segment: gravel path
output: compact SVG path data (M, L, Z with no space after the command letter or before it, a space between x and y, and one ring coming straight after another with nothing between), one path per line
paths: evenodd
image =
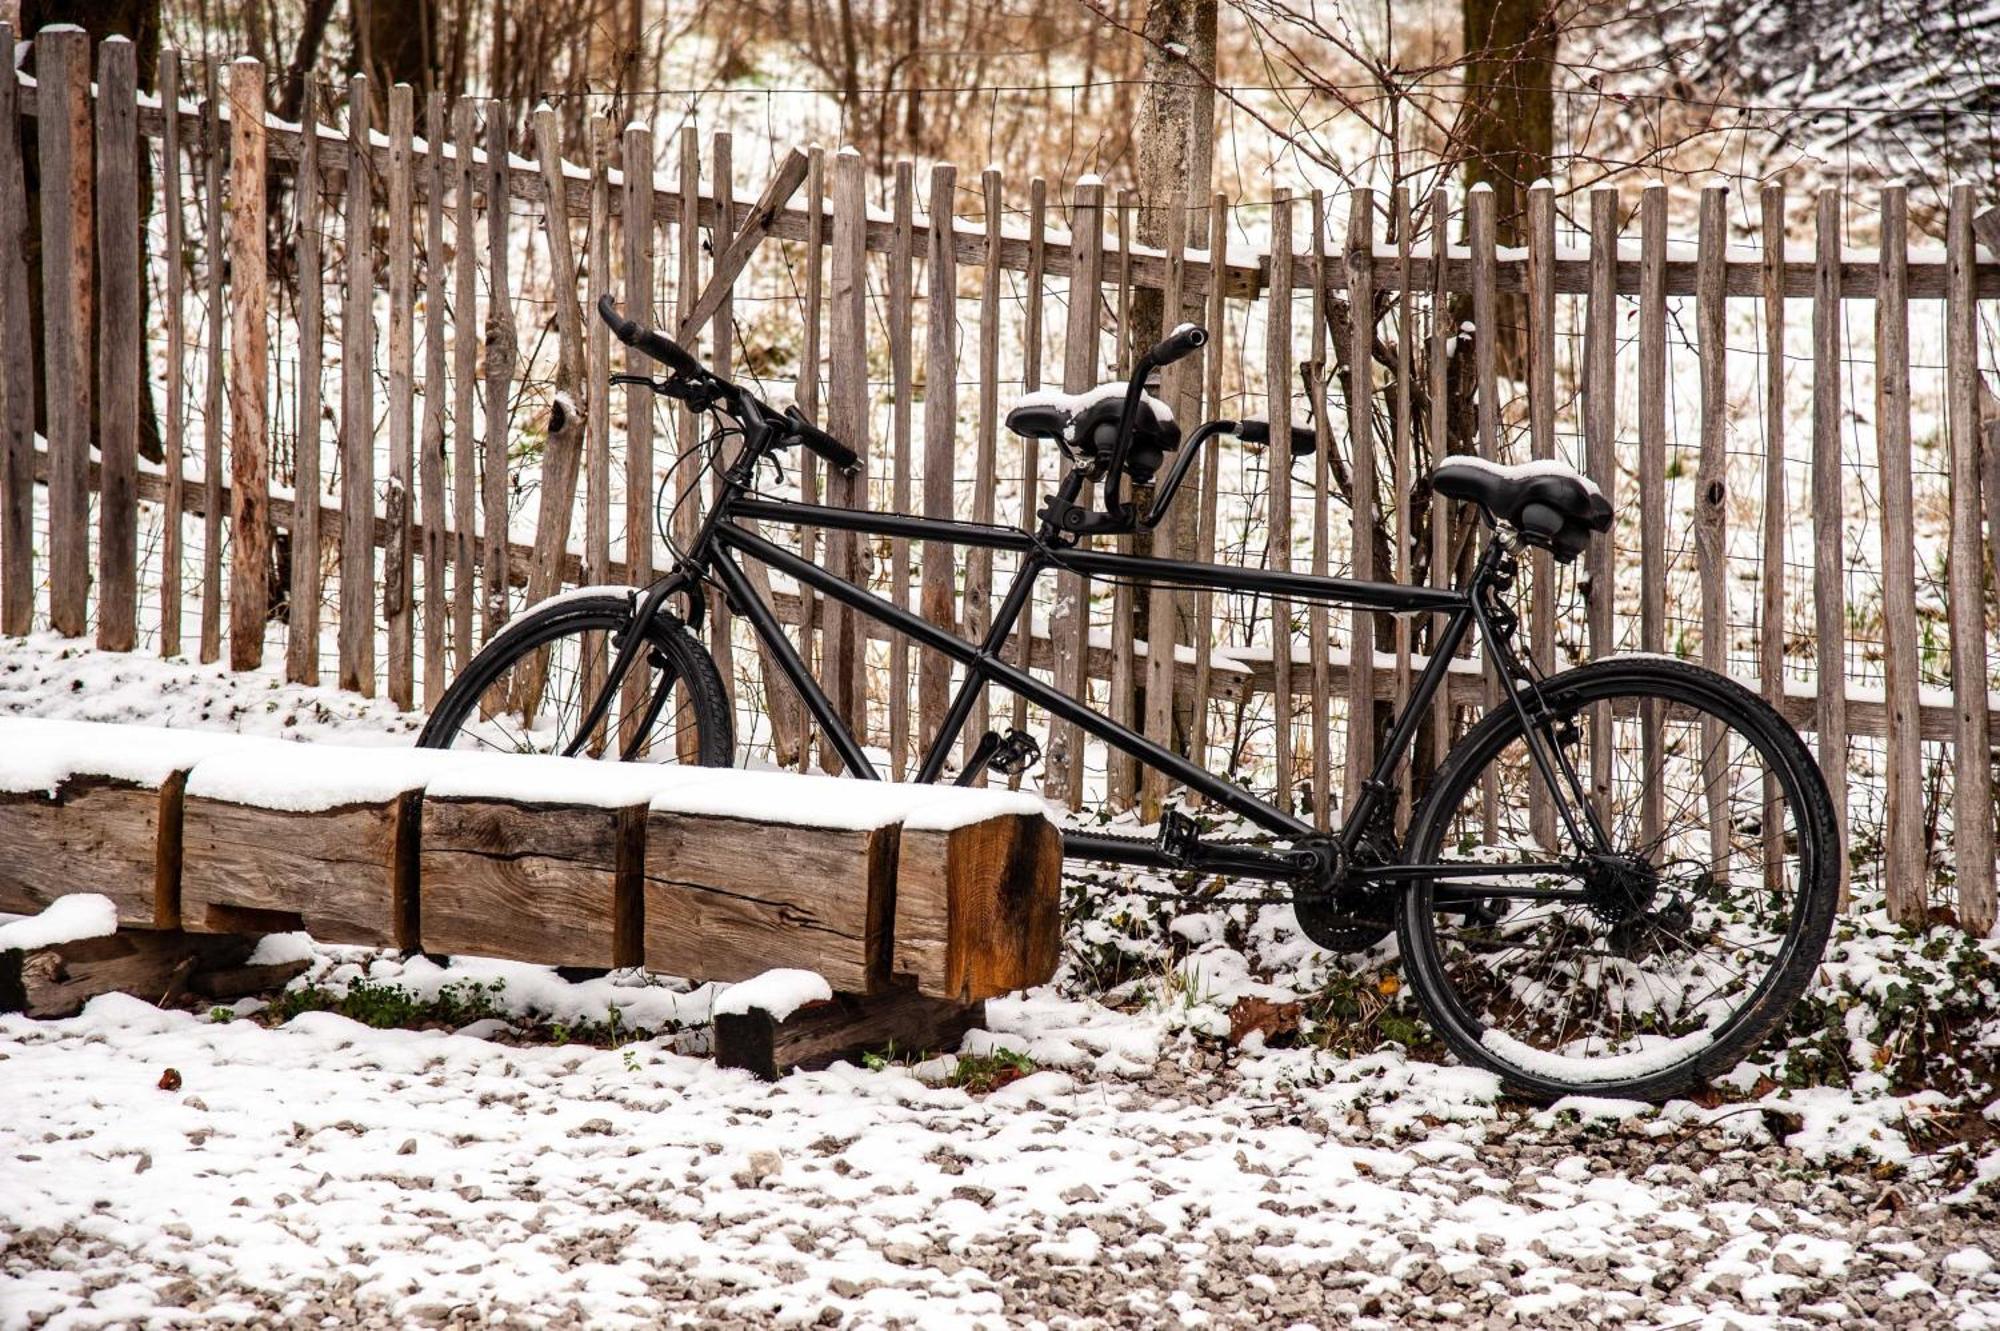
M370 1030L322 1013L274 1030L202 1020L113 996L66 1023L0 1019L0 1175L9 1198L0 1228L0 1323L55 1328L228 1317L255 1325L856 1326L1463 1325L1799 1326L1822 1325L2000 1326L1999 1225L1992 1196L1947 1201L1943 1189L1857 1162L1829 1170L1780 1145L1747 1143L1727 1130L1569 1122L1493 1104L1474 1073L1373 1058L1344 1065L1319 1085L1295 1088L1296 1057L1243 1055L1227 1070L1204 1048L1176 1045L1134 1076L1100 1070L1144 1047L1131 1026L1093 1012L1064 1033L1080 1054L1075 1074L1043 1070L983 1097L929 1084L907 1071L838 1069L765 1086L648 1044L619 1051L512 1047L462 1035ZM1032 1022L1049 1039L1049 1013L997 1004L993 1026ZM178 1092L158 1089L166 1067L182 1074Z

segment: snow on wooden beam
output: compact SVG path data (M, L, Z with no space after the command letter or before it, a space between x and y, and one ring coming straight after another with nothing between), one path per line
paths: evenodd
M890 1049L912 1054L956 1051L967 1032L985 1024L985 1002L961 1002L929 996L907 987L870 995L836 993L794 1006L782 1000L775 1008L759 1006L756 1000L730 1005L733 990L725 995L715 1014L713 1048L718 1065L744 1069L766 1081L793 1071L821 1069L841 1060L853 1062L868 1052Z
M962 1003L1046 981L1057 958L1060 839L1033 795L795 775L529 756L330 746L143 727L2 720L0 736L0 833L11 851L0 871L0 911L35 911L68 892L101 891L116 903L119 922L218 935L305 930L324 941L589 967L641 966L691 978L737 981L779 965L817 972L843 993L872 994L901 988Z

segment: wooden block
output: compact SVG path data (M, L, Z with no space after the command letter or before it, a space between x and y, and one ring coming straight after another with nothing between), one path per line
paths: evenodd
M477 955L555 965L614 967L640 964L640 877L646 811L643 803L613 808L540 804L499 798L431 797L423 802L419 860L423 894L420 943L428 953Z
M897 842L896 825L861 830L805 826L653 810L644 837L644 963L652 971L733 982L781 965L817 971L836 989L868 994L883 987L887 978ZM813 778L785 776L787 782L810 782Z
M412 789L378 801L310 811L280 810L189 794L184 803L181 883L183 927L200 933L264 933L303 929L322 942L408 949L417 946L416 840L420 795Z
M232 967L246 960L257 942L254 938L202 936L172 930L128 931L37 948L0 951L0 1012L21 1012L39 1019L74 1015L89 999L115 990L157 1003L168 1002L186 989L192 976L207 969Z
M962 1002L925 996L913 989L905 988L869 996L836 993L831 1001L804 1006L780 1022L765 1011L717 1015L714 1027L714 1055L719 1066L745 1069L768 1081L793 1070L817 1070L842 1060L853 1062L871 1051L928 1054L955 1050L967 1031L984 1024L984 1001Z
M913 822L903 828L898 859L891 970L898 977L908 977L922 994L961 1001L983 999L1046 982L1054 972L1060 949L1061 840L1056 828L1039 814L1009 814L954 828L931 830Z
M182 791L188 771L201 756L234 747L261 747L269 742L212 732L171 731L160 728L21 718L0 721L0 848L0 912L31 914L69 893L94 892L113 900L122 927L171 928L179 925Z
M304 929L323 942L409 949L418 945L416 846L421 791L430 778L465 761L455 754L429 750L271 744L258 749L219 754L196 764L187 781L183 818L181 882L183 927L201 933L267 933Z

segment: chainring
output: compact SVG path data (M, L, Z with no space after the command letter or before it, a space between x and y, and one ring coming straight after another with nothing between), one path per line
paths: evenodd
M1335 893L1319 883L1299 888L1293 895L1293 907L1301 930L1318 946L1329 952L1350 953L1366 951L1387 937L1394 930L1394 897L1386 887L1351 889Z

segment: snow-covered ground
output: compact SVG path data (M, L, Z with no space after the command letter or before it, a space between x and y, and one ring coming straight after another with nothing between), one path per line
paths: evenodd
M282 1023L256 999L216 1012L167 1010L115 995L64 1021L0 1021L0 1325L71 1327L237 1320L269 1325L1404 1325L1417 1321L1669 1326L2000 1325L2000 1155L1991 1085L1917 1091L1889 1076L1906 1038L1888 1015L1918 975L1916 1004L1971 1003L1939 1068L1991 1068L1997 945L1951 936L1931 972L1916 972L1876 916L1845 924L1821 985L1831 1058L1851 1068L1841 1085L1811 1073L1822 1050L1797 1034L1702 1105L1574 1102L1539 1111L1501 1099L1487 1075L1424 1060L1376 1037L1353 1053L1324 997L1350 971L1391 1010L1408 1012L1388 954L1333 961L1303 943L1284 908L1230 907L1159 929L1112 884L1072 921L1069 955L1054 985L994 1004L960 1055L755 1082L702 1058L715 991L628 972L572 985L539 968L458 958L448 966L282 937L265 954L308 958ZM43 635L0 648L0 712L147 722L406 744L415 721L378 702L210 667L99 653ZM460 1021L384 1030L317 1008L360 982L418 1001L473 994ZM1226 1039L1241 1001L1307 1003L1298 1037Z

